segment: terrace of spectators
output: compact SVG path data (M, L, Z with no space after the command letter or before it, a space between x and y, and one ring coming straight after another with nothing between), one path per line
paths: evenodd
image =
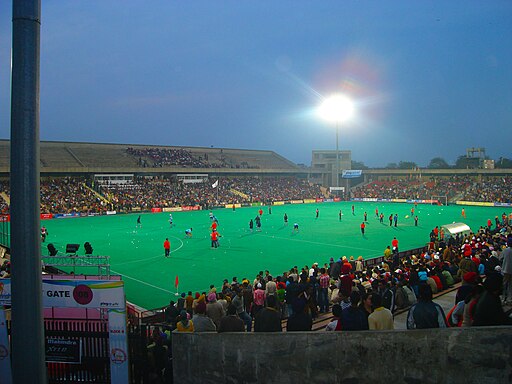
M71 173L154 173L154 168L160 168L159 172L189 172L193 170L198 172L213 171L220 173L238 173L242 172L250 174L278 173L285 174L304 174L305 171L286 159L272 151L213 148L140 145L86 143L70 142L48 142L42 141L40 145L40 172L45 173L69 175ZM10 161L10 140L0 140L0 174L8 174Z

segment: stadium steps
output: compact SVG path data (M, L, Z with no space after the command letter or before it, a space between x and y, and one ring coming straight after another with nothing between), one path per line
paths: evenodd
M10 197L4 192L0 192L0 197L4 198L2 199L8 204L6 205L10 205Z
M74 159L83 167L85 167L85 166L81 160L78 157L71 149L71 148L66 146L65 148Z
M92 192L92 193L103 201L110 204L112 202L104 196L99 193L85 184L86 183L82 183L82 184L84 187L85 188Z
M245 199L249 199L249 196L239 191L234 189L230 189L230 193L231 191L232 193L241 197Z

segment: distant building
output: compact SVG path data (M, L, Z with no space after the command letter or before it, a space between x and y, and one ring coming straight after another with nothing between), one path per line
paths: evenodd
M310 181L320 184L326 187L332 187L336 186L336 171L339 170L339 187L345 187L346 191L348 187L348 181L342 178L342 174L343 170L351 170L351 150L339 150L338 167L336 167L336 150L312 150L312 159L311 166Z

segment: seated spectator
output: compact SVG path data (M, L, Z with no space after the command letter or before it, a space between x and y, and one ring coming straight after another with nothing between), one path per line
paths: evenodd
M180 313L177 324L177 332L194 332L194 325L192 320L189 320L189 315L186 310L182 310Z
M194 326L194 332L216 332L216 327L214 323L210 318L206 316L205 311L206 313L206 305L204 301L198 303L195 309L195 314L192 319Z
M368 318L369 330L390 330L394 329L394 325L392 312L388 309L383 306L382 300L382 296L375 292L372 296L372 305L373 311Z
M341 331L342 329L342 321L341 323L342 310L341 306L338 304L334 304L332 308L333 320L326 326L325 331Z

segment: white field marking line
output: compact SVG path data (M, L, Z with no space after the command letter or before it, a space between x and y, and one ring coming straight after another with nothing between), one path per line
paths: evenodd
M132 277L121 273L117 271L111 269L110 271L114 273L122 276L125 278L133 280L137 282L151 287L156 289L161 290L168 293L175 293L173 292L162 288L143 281ZM91 266L95 266L93 264L89 263Z
M134 263L144 262L163 257L160 255L152 257L143 259L135 260L130 261L122 263L116 263L117 266L121 266ZM181 245L177 248L171 251L170 253L173 253L177 251L183 247L184 245L183 241L179 238L174 236L169 236L169 237L176 239L181 242Z
M110 271L116 274L123 276L123 278L125 278L133 280L137 282L148 286L165 292L168 293L175 294L175 292L157 286L135 278L124 274L117 271L111 269ZM93 264L89 263L91 266L95 266ZM209 288L205 290L200 290L203 291L207 291Z
M122 276L125 278L133 280L137 282L148 286L165 292L174 294L175 292L168 290L146 282L132 277L113 270L110 270L113 272Z
M320 245L335 247L340 248L345 248L358 250L379 252L378 250L366 248L350 247L352 246L340 245L333 244L318 242L310 241L306 240L294 239L286 238L275 236L265 235L261 234L260 236L268 237L271 238L275 238L285 240L293 241L302 242Z

